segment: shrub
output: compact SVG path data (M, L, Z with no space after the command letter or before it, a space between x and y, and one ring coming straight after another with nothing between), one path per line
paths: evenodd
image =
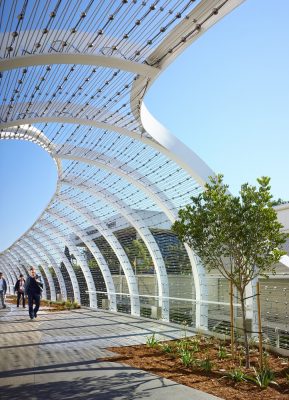
M189 350L185 350L181 352L181 356L180 358L182 363L185 367L189 367L191 365L195 362L195 360L192 354Z
M211 372L212 368L213 368L213 364L210 359L211 358L207 357L205 359L200 361L199 365L201 369L207 372Z
M224 359L228 357L228 355L227 351L225 347L221 345L220 347L219 345L218 358L220 359Z
M167 343L163 343L162 345L161 343L161 348L163 352L168 353L172 353L174 349L173 348L171 345Z
M200 351L199 340L196 338L194 338L191 342L191 350L194 352L196 352Z
M80 306L75 300L72 304L72 307L75 309L79 309L80 307Z
M229 372L227 376L231 379L236 382L247 381L246 375L241 369L237 368Z
M65 306L67 309L71 309L72 308L72 304L70 300L68 300L65 302Z
M158 346L159 342L156 338L155 335L155 333L153 333L153 335L149 337L147 337L146 341L146 345L153 348Z
M270 368L266 367L262 369L257 371L254 367L253 369L254 369L255 376L253 376L247 375L246 378L256 384L262 389L266 389L270 384L279 385L274 381L275 377L273 372Z
M181 352L185 351L189 350L190 345L190 341L186 339L182 339L177 342L177 349L178 353L183 353Z

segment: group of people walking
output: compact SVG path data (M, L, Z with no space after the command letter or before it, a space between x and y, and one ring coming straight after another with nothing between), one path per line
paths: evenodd
M40 302L43 285L39 276L37 275L34 267L31 267L27 278L25 281L23 274L20 274L18 279L14 287L14 293L17 293L17 307L19 307L21 302L24 309L25 305L26 295L28 298L28 306L29 316L31 320L37 318L37 314L40 306ZM5 296L7 291L7 284L2 272L0 272L0 299L2 306L2 308L6 308L5 300Z

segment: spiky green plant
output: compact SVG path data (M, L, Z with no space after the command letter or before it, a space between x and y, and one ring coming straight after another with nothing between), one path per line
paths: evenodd
M147 337L146 341L146 345L153 348L158 346L159 345L159 341L156 339L155 334L154 332L153 335Z
M180 357L182 364L186 367L187 367L191 366L194 362L195 360L192 353L188 350L185 350L181 352L181 357Z
M246 376L247 380L249 380L254 383L262 389L266 389L270 384L278 385L278 383L274 380L275 376L273 372L270 368L267 367L259 370L254 369L253 367L255 376L248 375Z
M241 369L237 368L233 370L229 372L228 372L227 376L231 379L236 382L247 381L246 374Z

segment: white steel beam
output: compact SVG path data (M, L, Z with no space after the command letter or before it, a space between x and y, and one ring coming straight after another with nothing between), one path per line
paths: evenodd
M67 293L65 283L62 274L55 258L47 249L44 244L46 240L46 238L41 230L34 227L32 231L31 230L27 236L28 237L33 237L37 242L38 249L39 248L41 248L43 253L47 258L53 269L54 270L59 283L61 294L61 296L63 300L67 300ZM41 241L32 236L33 233L35 233L43 239L43 241Z
M177 211L175 207L165 194L161 192L161 190L147 178L134 169L130 168L129 166L114 159L94 151L88 151L84 149L80 149L87 153L85 157L78 155L77 151L81 148L74 148L71 146L64 146L58 153L54 154L54 158L59 159L67 159L77 161L103 169L123 178L130 183L148 195L162 211L164 211L171 221L174 221L177 215Z
M103 169L123 178L141 190L156 203L159 207L167 216L172 223L177 219L177 210L167 198L164 194L160 196L159 192L152 183L147 179L146 179L140 174L135 171L131 170L126 166L118 165L114 160L109 163L110 159L107 157L102 157L106 162L99 160L94 160L72 154L58 153L54 158L68 159L77 161L91 165L97 166L98 168ZM207 291L205 277L206 277L204 269L200 263L196 261L195 255L189 246L185 245L192 267L192 271L194 279L196 298L196 327L198 328L207 329L207 318L208 314L207 309L207 305L205 302L207 298ZM95 157L97 153L93 152L88 152Z
M6 264L5 260L1 257L0 259L0 263L1 267L0 266L0 271L4 273L4 278L7 279L8 285L8 290L7 290L9 294L14 294L14 286L15 284L12 277L11 272L6 265Z
M156 76L160 72L158 68L155 68L143 63L139 63L127 60L122 58L109 56L88 54L74 53L44 53L40 54L37 54L13 57L0 60L0 71L5 71L18 68L33 66L57 64L68 64L83 65L98 66L108 68L117 69L152 78Z
M108 266L104 258L96 245L85 232L78 228L77 224L67 217L54 210L50 209L46 211L60 221L70 229L73 233L79 237L91 252L96 260L102 272L103 276L106 286L112 310L116 311L116 305L115 288L111 274ZM82 268L86 279L89 292L89 296L94 303L94 307L97 307L96 298L96 290L94 282L92 277L91 272L84 257L80 253L78 248L74 245L75 250L81 255L82 263Z
M37 231L40 231L47 241L52 245L59 256L59 258L64 265L66 269L70 279L72 285L74 296L75 301L81 304L80 291L78 281L76 277L75 273L71 264L64 252L65 246L69 247L66 239L60 229L55 226L50 222L46 220L42 219L37 222ZM63 250L60 246L59 241L63 244ZM48 235L48 231L51 232L51 236ZM61 269L60 271L61 275L62 275Z
M115 254L118 259L127 280L128 287L130 295L131 303L131 314L139 316L140 314L140 302L137 281L133 270L129 260L126 254L118 240L110 229L99 219L91 212L81 210L80 207L67 196L60 194L57 197L61 203L65 204L74 210L82 216L93 226L94 226L107 241L113 250ZM86 234L86 244L88 245L94 243L90 238L88 243L87 239L90 237Z
M76 184L77 181L73 175L69 175L66 179L61 181L61 183L79 189L80 191L88 193L97 199L100 199L109 204L119 212L136 230L146 245L154 264L158 283L158 293L160 297L159 305L162 307L162 319L168 321L169 319L169 303L168 299L169 295L169 284L164 261L160 249L148 227L142 218L122 200L107 190L97 185L89 185L88 183Z
M28 272L27 272L26 268L22 266L22 265L13 253L13 251L8 251L3 254L10 258L10 263L11 261L10 267L11 267L16 279L18 278L19 274L18 270L16 269L16 265L18 265L18 269L20 269L20 270L23 275L27 275ZM11 259L12 257L12 261Z

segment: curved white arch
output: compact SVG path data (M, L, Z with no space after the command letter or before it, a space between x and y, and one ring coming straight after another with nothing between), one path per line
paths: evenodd
M39 248L41 248L42 252L47 258L48 259L51 266L55 272L56 276L58 280L61 293L61 296L63 300L67 300L67 293L65 283L61 272L59 266L58 268L57 262L54 256L47 252L46 248L42 242L34 237L32 233L36 233L40 236L45 240L46 239L43 233L38 229L34 228L32 232L31 230L27 236L32 238L36 241L38 249Z
M41 54L37 54L13 57L6 59L0 59L0 71L5 71L18 68L33 66L56 64L72 64L83 65L98 66L108 68L119 69L150 78L155 77L160 71L158 68L152 67L146 64L134 62L121 58L110 56L75 53L43 53Z
M113 280L108 266L104 258L96 245L86 233L81 231L73 221L62 215L54 210L50 209L46 211L65 225L70 228L72 232L80 238L90 251L97 262L100 269L102 273L103 278L105 282L110 302L110 306L112 311L116 311L116 303L115 288ZM80 253L78 248L70 240L68 247L74 253L79 255L79 263L82 268L83 274L84 274L89 292L89 296L93 302L95 308L97 308L96 298L95 295L96 291L93 279L89 268L85 259Z
M67 257L64 252L64 249L67 243L60 229L55 226L50 222L46 220L41 219L37 224L37 228L32 228L40 231L47 241L53 245L59 255L61 262L63 262L68 274L72 285L74 296L75 301L81 304L80 291L78 282L74 271ZM63 249L62 250L57 240L60 240L63 245ZM51 238L47 233L48 230L52 233ZM62 275L61 269L60 271L61 275ZM43 227L44 231L41 229Z
M131 183L138 187L143 191L146 189L145 192L156 202L159 206L168 216L173 223L177 214L176 210L172 211L174 207L172 204L164 210L164 204L168 205L169 200L162 197L160 200L150 189L148 194L148 188L151 188L153 186L151 182L145 179L146 185L140 184L140 179L144 180L142 176L134 171L130 170L126 167L129 173L134 175L136 179L130 180L130 176L121 173L119 166L112 168L111 165L112 163L116 164L116 160L109 159L109 157L105 157L94 152L89 152L89 155L93 155L95 157L100 157L110 164L109 166L90 160L87 162L88 159L84 159L86 163L97 165L102 168L108 169L112 172L122 176L126 179L129 179ZM204 289L204 281L205 275L200 264L195 263L195 258L191 250L186 246L189 256L191 263L193 263L193 269L194 279L196 286L197 305L203 309L196 313L198 317L196 318L197 326L203 326L203 323L200 322L202 318L201 315L206 315L204 308L204 303L200 301L202 296L203 301L206 295L201 295L200 291L203 286ZM62 151L70 151L70 146L66 146ZM160 192L156 187L153 192L160 193ZM72 155L69 155L69 159L71 159ZM196 284L199 280L203 281ZM169 214L168 214L166 210L169 210ZM199 270L198 274L195 270Z
M202 35L222 18L246 0L202 0L182 21L181 23L176 25L157 48L149 55L145 62L149 65L155 65L160 69L160 73L164 71L183 51ZM141 76L133 85L131 92L131 110L133 110L136 120L141 121L141 105L145 95L157 77L157 75L150 80Z
M44 43L35 43L28 46L25 51L33 50L34 54L29 55L12 57L13 52L19 52L20 46L5 48L7 58L0 60L0 70L8 70L22 67L52 64L66 64L97 65L106 68L112 68L130 72L132 77L131 100L131 106L130 110L134 113L136 120L139 124L138 128L142 129L141 118L143 123L152 133L152 140L144 133L147 139L156 146L163 147L162 153L167 152L169 159L176 161L184 169L197 181L203 185L206 180L206 170L203 163L196 157L190 160L191 153L175 138L166 131L162 132L161 127L158 126L159 131L154 133L150 125L157 125L151 116L147 113L142 103L144 95L159 74L189 45L221 18L244 0L202 0L181 20L168 30L166 34L160 38L160 43L150 51L147 47L144 53L149 55L144 61L141 54L135 54L142 59L141 64L124 59L132 56L134 49L129 49L126 54L119 53L124 58L110 57L100 55L84 54L85 50L90 53L89 46L81 46L83 53L78 53L78 49L74 48L74 53L64 52L69 48L66 43L60 41L63 48L58 52L51 45L50 49L55 53L47 53L37 54L39 46L47 52L48 46ZM144 192L165 212L169 219L173 222L176 217L176 209L166 197L159 194L157 186L150 185L149 181L142 178L140 174L131 172L129 168L121 170L121 165L114 161L110 172L122 177ZM187 248L191 261L196 288L197 306L197 326L202 326L201 317L202 313L200 305L205 297L205 293L202 289L201 267L195 258L191 249ZM13 114L17 108L17 102L7 97L8 101L13 102L16 107L12 110L12 104L5 105L1 108L2 116ZM101 164L100 168L109 170L109 165L105 164L110 158L96 160ZM29 32L26 24L26 29L17 38L20 42ZM42 26L38 26L32 34L33 42L36 37ZM66 25L60 22L58 34L66 29ZM151 33L143 29L144 43ZM28 72L44 70L46 68L29 68ZM29 111L33 112L33 96L28 107ZM8 44L8 39L13 32L4 32ZM41 218L35 222L42 225L43 212ZM57 115L57 107L54 102L52 107ZM81 161L93 165L91 160ZM10 247L13 252L14 246L20 246L16 243ZM59 160L55 150L52 154ZM56 41L59 37L56 33L54 37ZM11 78L15 74L5 74ZM80 158L80 153L72 155ZM27 258L31 257L29 252ZM85 279L88 278L84 272ZM13 259L11 255L9 259Z
M215 176L214 172L209 167L200 157L185 145L175 136L169 131L158 121L154 118L147 108L142 102L140 115L143 127L149 134L153 138L166 149L167 149L171 159L179 164L186 171L203 187L208 181L208 176Z
M130 295L132 312L133 315L140 315L140 305L138 287L136 278L129 260L126 254L118 240L110 229L103 223L91 212L87 211L83 212L75 202L73 203L71 199L67 196L59 194L58 198L60 202L65 204L87 219L92 226L96 227L101 234L107 241L112 248L115 254L119 261L123 271L126 277L129 291ZM91 241L91 240L84 242L88 247Z
M93 165L101 169L103 169L123 178L127 181L132 184L143 192L145 192L159 207L162 210L166 213L171 221L174 221L177 215L177 211L175 207L165 194L160 191L152 182L137 171L132 169L112 158L100 154L93 151L87 152L91 157L95 158L99 157L97 160L84 157L70 153L73 149L65 147L53 156L56 158L72 160L81 162L89 165Z
M60 178L62 174L62 166L60 161L55 159L52 155L55 150L54 146L48 138L41 131L36 128L32 126L26 125L9 126L6 132L2 129L0 123L0 130L1 128L0 137L1 140L6 139L11 140L9 139L29 141L39 145L42 148L50 155L56 164L58 176Z
M137 178L133 178L116 166L105 164L100 161L91 160L83 157L59 153L55 157L59 156L62 159L67 159L79 161L88 164L97 166L99 168L107 170L117 175L122 177L140 189L148 195L148 197L152 198L162 211L165 213L172 223L177 219L177 212L172 205L168 208L165 201L160 199L158 195L149 187L141 182ZM206 329L206 319L201 316L207 316L207 313L205 309L206 306L204 302L207 296L204 290L205 274L202 266L196 262L195 256L192 250L189 246L185 246L189 256L192 266L192 271L195 283L196 297L196 326L201 327Z
M20 139L25 140L25 137L31 138L35 142L45 149L46 151L51 152L54 150L54 147L50 140L39 130L34 126L23 124L18 125L10 125L8 128L10 129L6 132L0 125L1 132L0 133L0 138L2 139L6 138L11 139Z
M18 260L14 254L10 251L10 252L4 254L7 255L9 257L10 257L10 262L12 262L10 266L11 266L12 269L16 279L17 279L19 274L17 270L14 265L15 262L15 265L19 265L18 269L19 268L21 272L24 276L28 274L28 270L24 267L22 265ZM12 257L13 260L11 260Z
M127 204L107 190L97 185L89 186L87 183L77 184L72 174L60 182L90 194L94 197L98 198L109 204L119 212L136 230L146 245L151 256L155 267L158 283L158 288L160 299L159 303L162 308L162 320L169 320L169 303L168 299L169 295L169 283L164 261L159 247L150 231L141 217L132 209L127 206Z
M185 169L203 188L208 181L210 176L214 177L214 173L202 159L195 153L181 142L178 138L173 135L161 124L154 118L142 102L140 113L142 124L148 133L171 153L175 156L178 161L178 164L184 169ZM206 303L208 293L207 292L206 274L201 262L195 255L192 249L185 243L185 247L191 263L194 277L196 296L196 326L207 330L208 322L208 307Z
M112 131L122 135L136 140L154 149L167 157L180 166L202 186L207 182L209 176L214 176L214 173L202 159L195 153L181 142L177 137L173 135L161 124L156 120L148 110L143 103L141 109L141 118L145 130L143 134L133 131L111 124L83 118L47 116L39 117L32 117L21 119L14 119L8 122L0 124L0 129L10 131L11 127L22 126L22 124L51 123L73 124L85 126L90 126L101 129ZM64 108L65 103L62 104Z
M78 263L84 275L85 280L88 288L89 294L90 307L97 308L97 303L95 294L96 290L93 278L90 270L85 259L75 244L70 240L66 238L67 244L68 242L68 247L70 251L77 255ZM49 209L45 211L66 226L75 234L80 237L82 237L82 233L75 223L67 217L63 216L59 212Z
M29 259L30 261L30 266L31 264L33 265L35 264L35 260L34 256L31 256L25 248L18 242L15 245L14 250L18 255L26 260L27 264L29 264ZM42 281L43 285L43 290L42 295L46 300L47 298L47 294L45 281L44 280ZM37 265L37 262L36 263Z
M13 294L14 292L14 285L15 285L11 274L9 269L7 269L5 262L3 259L0 259L0 267L1 265L0 271L4 273L4 279L7 279L8 285L8 286L7 290L9 294Z

